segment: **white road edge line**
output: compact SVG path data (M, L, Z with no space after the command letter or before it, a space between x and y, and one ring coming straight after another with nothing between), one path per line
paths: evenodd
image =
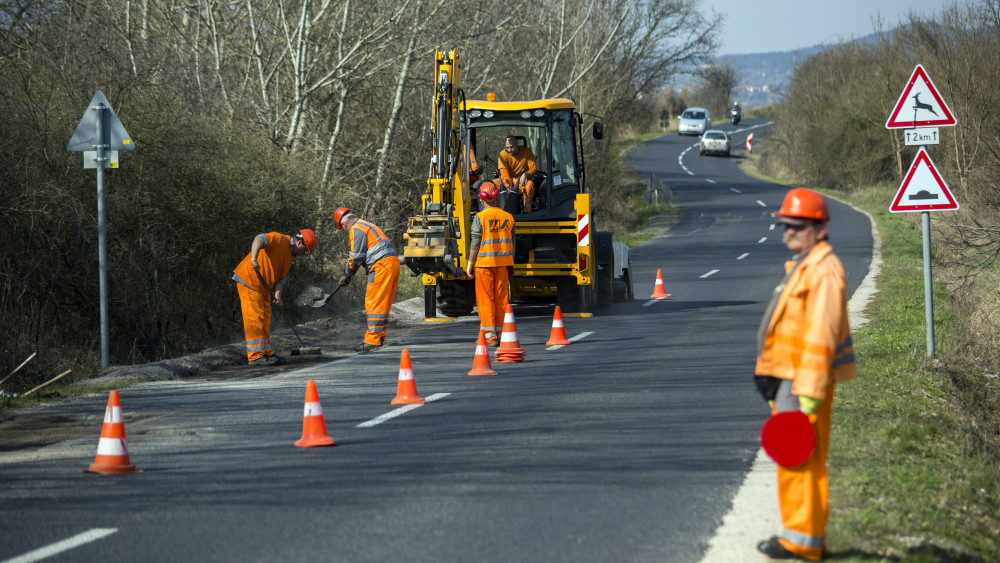
M95 528L58 542L5 561L2 563L27 563L37 561L54 556L63 552L103 538L117 532L117 528Z
M715 184L716 182L714 180L710 179L706 179L706 180L708 183Z
M575 342L593 334L593 331L583 332L579 334L567 339L571 342ZM554 345L546 348L546 350L553 350L564 347L566 345Z
M367 421L357 425L356 428L365 428L372 427L424 405L417 404L412 405L406 405ZM425 402L432 402L450 395L452 393L436 393L425 398Z
M643 304L643 307L647 307L652 305L659 301L666 299L662 297L658 297L650 300ZM667 293L667 297L671 296Z
M744 253L738 257L737 256L737 260L741 260L749 256L749 253Z
M767 237L762 237L758 242L758 244L765 242L767 239Z
M708 272L700 276L699 277L703 279L711 276L720 271L720 270L715 269Z
M756 203L763 207L767 207L767 205L763 202L761 200L757 200Z
M737 193L742 193L741 191L735 188L730 187L729 189L734 192Z

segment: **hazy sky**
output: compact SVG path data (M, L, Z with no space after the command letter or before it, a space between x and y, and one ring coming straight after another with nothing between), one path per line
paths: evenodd
M924 16L936 13L945 2L941 0L702 0L702 9L706 12L713 10L726 16L722 37L723 45L717 54L748 54L790 50L865 36L874 31L873 18L879 14L887 28L892 28L905 19L910 10Z

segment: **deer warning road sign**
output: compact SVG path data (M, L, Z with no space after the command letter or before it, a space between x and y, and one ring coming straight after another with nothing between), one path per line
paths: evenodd
M903 212L948 211L959 209L959 205L955 199L925 150L920 148L890 207L890 211L896 213Z
M922 66L918 64L912 74L885 125L887 129L942 126L954 126L957 122L944 100Z

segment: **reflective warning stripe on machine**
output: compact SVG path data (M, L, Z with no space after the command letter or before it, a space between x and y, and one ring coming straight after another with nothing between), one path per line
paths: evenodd
M578 216L578 246L589 246L589 214L583 214Z

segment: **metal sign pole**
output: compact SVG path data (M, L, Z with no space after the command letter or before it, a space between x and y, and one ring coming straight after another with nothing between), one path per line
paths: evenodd
M923 247L924 275L925 305L926 337L927 357L933 357L935 352L934 324L931 257L930 226L929 211L922 212Z
M102 102L91 108L97 112L96 127L96 137L98 142L94 146L97 153L97 201L99 248L100 315L101 333L101 365L103 370L109 367L109 322L107 280L107 251L106 228L105 195L105 170L106 150L109 146L101 142L104 138L104 120L106 107Z

